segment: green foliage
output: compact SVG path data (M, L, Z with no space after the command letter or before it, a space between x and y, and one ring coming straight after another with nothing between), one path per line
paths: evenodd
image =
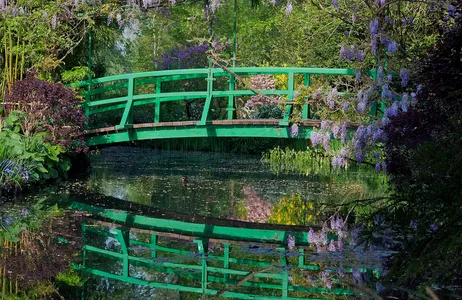
M79 287L83 286L83 281L81 276L74 269L70 268L68 271L60 273L56 276L56 281L64 283L68 285L68 286Z
M266 152L262 157L262 161L270 165L271 171L277 174L283 173L284 174L297 173L301 175L309 175L326 174L330 173L332 169L331 164L331 158L323 156L323 152L315 148L308 148L303 151L299 151L287 148L283 149L277 147Z
M62 82L67 84L72 83L78 82L84 80L88 75L89 74L94 75L94 73L90 71L88 67L84 66L76 66L78 67L74 67L70 70L66 70L61 73L61 76Z
M60 215L57 205L50 207L44 206L44 199L38 201L28 208L28 209L15 205L0 214L0 241L4 239L11 242L20 242L20 233L25 230L32 231L41 229L44 220L49 219L51 216Z
M43 133L32 136L25 136L19 133L20 126L18 122L21 112L15 112L10 114L3 124L4 126L0 132L0 161L7 160L11 160L29 169L30 175L30 181L41 181L58 177L65 174L69 170L71 165L70 160L65 154L66 151L60 146L45 142L46 134ZM17 180L19 186L24 181Z

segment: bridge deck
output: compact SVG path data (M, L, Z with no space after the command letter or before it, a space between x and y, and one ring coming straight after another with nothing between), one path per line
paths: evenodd
M234 120L213 120L208 123L211 125L260 125L279 126L281 119L236 119ZM197 121L179 121L177 122L148 123L133 124L131 128L135 129L142 128L148 128L171 127L180 127L197 126ZM84 134L88 135L102 133L108 133L115 132L119 130L116 126L110 126L108 127L100 128L96 129L86 130ZM301 126L308 127L319 127L321 122L318 120L305 120L300 123Z

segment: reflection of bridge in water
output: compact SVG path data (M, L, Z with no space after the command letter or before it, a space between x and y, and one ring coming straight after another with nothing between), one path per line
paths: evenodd
M86 223L83 227L85 245L83 249L83 263L74 267L86 274L91 274L122 282L158 289L164 289L190 293L240 299L327 299L337 295L351 295L356 294L347 280L352 281L353 266L347 262L339 264L346 275L342 278L337 275L338 262L310 259L317 256L308 242L308 227L252 223L203 217L198 217L175 213L118 200L106 201L95 204L74 201L69 208L90 213L93 221ZM133 268L140 268L149 272L153 271L176 276L177 281L154 280L148 276L140 276L138 272L133 272ZM331 288L327 288L321 278L327 269L334 270L329 277L333 284ZM369 276L378 275L376 268L358 268L359 272ZM296 247L292 250L287 248L289 236L294 237ZM117 266L118 270L110 270L100 262L104 259L109 265ZM107 239L115 241L118 247L107 247ZM311 286L306 281L308 274L314 278ZM333 234L328 239L338 239Z
M310 138L312 129L320 125L320 120L313 119L316 113L315 108L310 106L306 100L296 104L294 98L297 92L296 85L309 86L314 77L323 76L330 80L340 76L354 76L356 71L349 69L298 68L265 67L253 68L243 67L224 70L219 68L173 70L117 75L80 82L78 86L86 88L85 97L85 113L89 121L94 115L103 116L114 111L122 114L112 126L97 126L86 131L89 145L101 145L128 141L175 138L220 137L245 137L288 138L292 137L289 125L291 114L296 110L300 120L297 138ZM282 119L236 119L236 98L255 95L280 96L284 111ZM200 116L197 120L178 120L171 122L161 121L161 108L163 104L175 102L179 104L192 100L204 101ZM283 90L258 90L244 85L243 89L238 88L244 84L238 84L237 78L254 75L266 75L283 75L286 81L282 84L288 88ZM152 110L152 122L136 123L133 116L136 107ZM207 81L206 87L197 87L189 92L182 89L182 85L196 79L203 79ZM226 109L225 115L214 114L213 109L214 104ZM376 105L372 105L372 113L376 113ZM165 88L165 84L169 84L169 92Z

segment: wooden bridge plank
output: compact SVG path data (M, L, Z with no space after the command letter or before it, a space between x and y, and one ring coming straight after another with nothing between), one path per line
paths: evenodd
M213 125L269 125L278 126L280 119L238 119L236 120L214 120L210 123ZM190 126L196 126L197 121L180 121L176 122L149 123L134 124L133 129L144 128L169 127L183 126L181 127ZM101 133L109 133L117 131L116 126L111 126L102 128L87 130L85 132L86 135L89 135ZM320 127L320 121L316 120L312 120L310 121L303 121L301 126L316 127Z

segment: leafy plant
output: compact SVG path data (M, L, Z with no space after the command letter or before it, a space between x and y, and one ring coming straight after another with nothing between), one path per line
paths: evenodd
M88 75L89 74L94 75L88 67L84 66L76 66L78 67L74 67L70 70L66 70L61 73L61 78L63 83L72 83L84 80Z
M4 126L0 132L0 161L4 162L0 168L1 174L0 184L7 188L18 187L29 181L34 182L34 181L45 180L63 175L69 170L71 165L70 160L65 154L66 150L59 145L55 145L47 141L47 133L38 133L33 136L26 136L19 133L20 129L18 114L23 114L20 112L12 112L4 122ZM6 175L8 175L8 183L5 182Z

